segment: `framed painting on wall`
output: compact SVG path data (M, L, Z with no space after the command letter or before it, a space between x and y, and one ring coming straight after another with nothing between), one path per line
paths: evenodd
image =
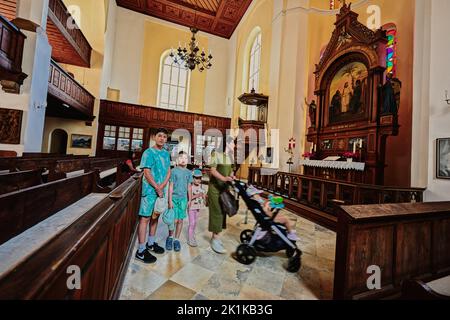
M437 152L436 170L437 178L440 179L450 179L450 138L444 138L442 139L437 139L436 154Z
M76 148L91 149L92 147L92 136L90 135L84 135L76 134L72 134L71 137L71 146L72 148Z

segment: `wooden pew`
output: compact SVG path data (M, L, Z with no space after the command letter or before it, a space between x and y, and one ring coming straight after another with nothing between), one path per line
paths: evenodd
M140 203L141 175L136 175L128 180L115 190L105 199L60 233L55 235L53 239L25 259L11 270L0 275L0 299L49 299L53 300L72 299L76 300L97 299L117 299L133 252L137 227L137 215ZM78 266L81 270L81 290L71 290L67 288L68 266Z
M12 172L17 171L32 170L40 168L47 168L51 167L54 162L59 159L74 159L72 160L81 159L85 159L89 156L74 156L72 155L56 157L51 155L47 157L43 156L35 157L20 157L0 158L0 170L9 170Z
M52 215L89 194L94 192L99 193L111 191L98 186L99 176L99 171L91 172L73 178L65 179L24 189L11 193L0 195L0 244L5 242Z
M43 169L32 170L3 174L0 175L0 195L12 192L31 187L39 185L43 183L42 177Z
M402 282L411 279L419 279L424 282L432 281L450 275L450 202L440 202L438 203L414 203L346 206L341 207L338 216L334 288L334 299L370 299L399 298ZM370 276L374 274L373 266L380 269L381 288L373 290L368 287L367 282Z

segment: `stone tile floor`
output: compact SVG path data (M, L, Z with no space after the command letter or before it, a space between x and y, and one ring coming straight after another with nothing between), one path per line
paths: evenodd
M156 264L146 265L134 259L130 262L120 299L127 300L209 300L305 300L332 299L336 235L331 231L286 211L281 212L295 222L298 235L301 239L298 244L303 253L301 270L295 274L288 273L285 269L287 261L284 251L272 254L261 254L251 266L245 266L237 262L231 255L240 243L239 238L241 231L245 229L253 229L255 221L249 211L248 224L245 224L245 210L241 210L238 215L228 220L228 227L221 238L228 252L226 255L219 255L213 252L209 244L210 234L207 230L208 222L208 209L202 211L197 229L198 248L191 248L186 244L187 234L187 220L182 235L182 249L180 253L168 252L159 256ZM168 233L167 227L160 221L157 235L158 243L163 246Z

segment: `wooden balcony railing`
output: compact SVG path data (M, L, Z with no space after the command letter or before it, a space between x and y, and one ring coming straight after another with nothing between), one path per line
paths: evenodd
M65 108L70 107L65 112L64 108L59 108L59 111L52 110L50 105L49 111L54 116L73 118L76 118L82 120L93 120L95 97L91 94L70 75L64 70L54 61L52 60L50 65L49 88L48 93L51 97L55 98L61 103L66 105Z
M53 48L52 57L59 62L77 65L84 67L90 67L90 61L92 49L89 43L83 33L75 23L72 16L68 11L62 0L49 0L49 11L48 16L49 24L48 26L49 40Z
M293 173L279 172L273 175L263 175L260 168L250 167L248 181L259 188L271 193L277 194L286 198L287 207L292 210L310 218L317 223L322 224L334 230L336 229L338 205L381 204L390 203L406 203L423 202L423 193L426 189L418 188L403 188L351 183L341 181L316 178Z
M22 63L24 44L26 37L14 24L10 22L4 17L0 15L0 81L4 91L10 93L19 93L20 87L27 76L26 74L22 72Z

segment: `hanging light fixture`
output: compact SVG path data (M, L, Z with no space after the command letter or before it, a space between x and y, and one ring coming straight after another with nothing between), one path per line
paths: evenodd
M174 63L176 63L192 71L197 68L201 72L212 67L211 60L212 62L213 57L210 51L208 56L203 49L199 55L200 48L199 50L197 39L196 41L196 35L199 30L195 27L196 19L197 5L195 5L195 9L194 26L190 28L192 35L191 40L188 47L181 48L181 43L176 51L177 52L171 51L170 56L174 59Z

